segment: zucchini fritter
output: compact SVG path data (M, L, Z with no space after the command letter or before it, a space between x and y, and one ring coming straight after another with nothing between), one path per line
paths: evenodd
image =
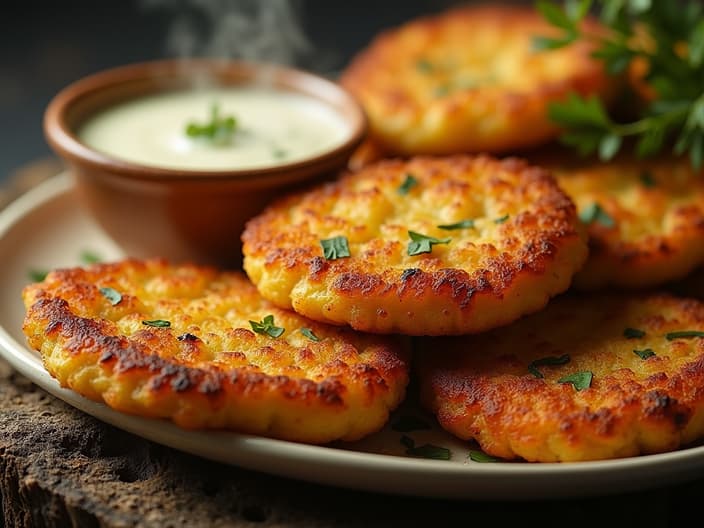
M246 225L243 235L244 268L263 296L276 304L321 322L348 324L360 331L417 335L441 335L483 331L510 322L523 315L543 308L550 297L565 290L587 256L586 235L577 218L574 205L547 172L517 159L498 160L485 156L460 155L448 157L418 157L407 161L385 160L370 164L335 181L277 200Z
M683 277L704 263L704 171L693 169L688 158L663 157L653 160L638 160L625 156L610 162L551 160L537 162L552 172L560 185L574 201L583 220L588 226L590 252L588 261L574 279L575 287L585 290L614 286L624 288L643 288L657 286Z
M401 155L475 153L503 153L539 145L555 137L560 131L547 115L547 104L561 99L571 92L599 96L607 103L611 101L619 83L606 74L601 62L591 57L593 45L585 39L562 49L539 51L532 50L532 38L538 36L555 36L555 30L530 6L459 6L437 15L423 17L382 33L354 58L342 74L339 82L356 96L367 112L370 122L371 136L392 153ZM603 31L597 22L591 19L585 22L585 32Z
M509 326L479 335L421 341L416 359L423 404L435 412L442 427L462 439L475 439L486 453L508 459L519 458L537 462L577 461L615 458L670 451L704 437L704 336L704 313L704 303L662 294L599 295L566 296L553 300L546 309Z
M392 410L403 399L408 379L407 353L402 342L312 322L265 302L243 274L187 265L173 266L162 260L128 261L52 271L43 282L27 285L22 294L27 309L23 330L31 346L40 352L46 369L64 386L125 413L170 419L183 428L219 428L309 443L323 443L338 439L354 440L382 428Z

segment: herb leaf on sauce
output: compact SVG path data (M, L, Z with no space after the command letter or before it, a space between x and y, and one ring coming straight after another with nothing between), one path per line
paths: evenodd
M498 224L502 224L508 220L510 215L506 214L498 218L494 219L494 223L498 225Z
M265 334L271 337L276 338L280 337L285 331L285 329L281 327L276 326L274 322L274 315L269 314L260 321L259 322L250 320L249 322L251 326L253 331L260 334Z
M594 374L590 371L580 371L563 377L557 380L558 383L568 383L572 384L575 390L580 391L589 388Z
M288 151L284 149L279 147L275 147L272 151L272 156L276 159L282 159L288 156Z
M537 359L531 362L528 366L528 371L532 374L537 378L544 378L544 375L539 371L537 367L544 366L553 366L567 364L570 360L569 354L564 354L559 356L550 356Z
M324 258L328 260L334 260L340 258L350 257L350 252L347 238L343 236L339 236L328 239L324 239L320 240L323 251Z
M424 253L431 253L433 245L440 244L448 244L451 240L451 238L446 238L440 239L408 230L408 234L411 240L408 244L407 251L408 256L412 256Z
M234 116L221 116L218 103L211 106L210 121L203 123L189 122L186 127L185 134L192 138L199 138L207 140L214 144L222 145L231 143L236 128L237 122Z

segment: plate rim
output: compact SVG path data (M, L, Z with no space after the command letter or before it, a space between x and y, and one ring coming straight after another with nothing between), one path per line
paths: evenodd
M522 495L511 494L510 500L545 498L575 498L624 492L659 487L636 477L647 476L661 485L669 481L681 482L696 479L696 470L704 468L704 446L689 447L670 452L617 459L579 462L547 463L508 462L492 463L449 463L445 461L401 457L396 455L349 450L334 446L305 444L227 431L185 431L167 420L146 418L122 413L62 387L44 368L38 355L13 337L0 320L0 355L16 370L42 389L71 406L104 422L156 443L211 460L283 477L362 491L389 492L387 482L392 475L397 485L391 492L399 495L451 499L507 500L510 490L521 490ZM34 187L7 205L0 213L0 248L11 229L21 227L22 220L55 199L68 199L74 187L69 173L65 171ZM563 480L570 477L583 480L573 491L564 486L549 485L549 479ZM603 492L604 479L617 476L621 484L617 492ZM218 450L204 451L197 443L211 442L214 437L218 440ZM334 472L345 470L349 479L345 482ZM313 467L299 467L311 463Z

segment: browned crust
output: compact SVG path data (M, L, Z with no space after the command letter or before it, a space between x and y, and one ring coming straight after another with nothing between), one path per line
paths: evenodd
M289 398L307 401L316 400L319 404L339 406L344 406L345 387L339 380L327 379L317 382L307 379L293 379L285 375L271 376L254 369L243 368L227 369L213 365L198 367L184 364L158 355L159 346L169 340L169 347L175 346L173 332L166 329L155 331L146 330L129 337L108 334L110 328L98 321L77 316L70 311L68 302L59 298L41 298L31 308L27 316L32 320L46 322L45 337L63 344L64 353L70 356L98 354L98 363L106 367L114 373L147 378L149 387L154 392L173 391L179 393L199 393L215 399L224 392L256 397L274 390ZM386 390L386 384L375 368L366 364L362 369L347 368L345 374L350 377L353 383L364 383L372 390ZM186 339L189 344L183 347L196 349L188 353L197 356L202 355L198 350L199 339ZM232 351L227 354L240 354L243 352Z
M174 267L161 260L143 262L130 259L121 262L52 271L44 282L28 285L23 293L27 309L23 329L31 346L41 352L48 370L63 384L93 399L104 399L111 407L138 414L170 418L186 428L219 427L320 444L340 437L320 432L315 413L333 420L347 421L349 416L377 406L364 433L363 418L349 427L351 437L359 437L380 427L378 410L398 404L407 382L407 360L402 346L395 340L369 337L341 328L330 328L288 313L266 303L242 274L187 265ZM231 423L217 414L230 405L235 416L239 405L246 416L246 406L268 405L273 415L306 412L312 415L313 431L306 431L305 417L297 430L261 430L233 418ZM276 321L286 320L301 327L310 327L321 338L320 342L306 341L302 346L253 333L246 318L264 311L275 315ZM207 319L219 319L216 332L241 344L239 349L219 349ZM138 324L142 321L157 318L153 312L171 310L172 325L168 328L154 328ZM201 309L188 306L200 295L224 303L206 310L200 323L196 320ZM122 301L113 307L98 289L109 284L122 291ZM154 291L143 290L149 280L162 281L163 299ZM137 330L121 332L117 322L129 319L137 321ZM86 382L81 369L98 366L100 372ZM184 407L199 408L197 416L181 414ZM94 387L100 377L110 380L101 390ZM223 313L232 319L234 310L242 322L225 321Z
M278 200L247 224L243 237L246 269L264 296L283 306L292 302L294 309L315 320L319 317L297 305L296 292L283 292L276 298L261 285L267 280L259 275L286 276L289 284L306 284L312 289L328 290L335 297L360 301L374 299L382 320L392 303L414 312L413 319L393 330L413 334L462 333L477 330L465 321L452 328L437 328L425 323L427 318L418 307L433 298L443 312L471 318L481 298L498 301L514 292L520 280L552 273L565 247L570 247L574 262L558 272L570 276L580 266L586 251L573 203L557 186L549 172L515 158L498 160L483 156L458 156L441 158L416 157L408 161L387 160L370 165L355 173L349 173L336 182ZM381 226L367 224L363 214L357 219L354 214L336 215L331 212L340 203L368 204L370 209L383 202L385 193L392 195L408 173L420 181L418 198L392 198L396 201L416 199L440 208L467 200L484 201L509 214L508 220L486 239L458 231L439 233L435 236L451 236L455 241L446 254L434 249L432 253L406 259L406 241L384 236L385 230L395 230L404 237L412 225L399 226L402 209L381 220ZM353 241L356 232L369 234L357 244L351 243L352 257L327 261L321 257L320 240L329 231L343 232ZM346 322L361 331L380 331L350 317ZM434 228L441 221L430 211L422 222ZM500 212L486 221L489 230ZM473 259L480 259L477 267Z
M602 162L596 159L578 160L565 154L557 155L548 154L531 159L554 173L558 182L571 197L581 212L596 202L614 221L612 226L596 221L587 226L589 237L589 259L575 279L575 286L581 289L595 289L610 286L633 288L655 287L683 277L704 263L704 171L693 169L688 158L665 155L645 160L623 155L609 162ZM643 182L644 177L649 178L649 185Z
M704 330L704 303L663 294L642 294L630 296L575 296L556 300L543 312L511 326L479 336L424 343L419 350L417 361L424 403L436 413L442 426L460 438L477 440L486 452L503 458L524 458L530 461L568 461L601 459L669 451L704 437L704 338L667 340L664 334L679 330ZM557 383L558 378L579 370L590 370L594 374L590 388L578 392L569 384ZM529 373L530 362L542 357L556 357L566 353L571 356L568 364L539 367L545 377L540 379ZM647 337L629 340L621 333L628 327L644 330ZM657 354L645 360L639 359L632 350L652 348Z
M479 88L453 91L451 95L430 100L418 96L411 74L418 57L430 50L445 50L447 54L471 55L482 43L475 40L477 31L488 28L507 37L525 37L525 47L518 51L529 52L531 36L552 35L554 31L535 10L527 6L501 6L488 4L457 7L438 14L422 17L382 32L354 57L341 75L340 82L360 100L370 117L371 137L388 152L405 155L422 154L449 154L461 152L484 152L501 153L537 146L557 136L559 128L547 118L547 105L573 92L585 95L598 95L609 104L619 89L620 81L608 77L601 63L592 57L593 43L583 39L564 49L542 53L563 54L567 57L564 76L544 78L527 89L507 83L499 87ZM408 138L418 135L418 130L397 130L391 133L385 122L397 120L399 115L409 116L408 123L418 123L423 115L432 115L447 122L447 135L440 133L442 141L435 137L416 142ZM486 132L482 119L497 117L507 125L493 132ZM448 27L465 26L462 41L448 41ZM584 22L584 32L599 33L605 31L595 19L587 18ZM521 76L539 66L527 63L514 75ZM475 131L462 138L451 137L456 130ZM388 71L396 72L392 79L387 76ZM456 121L468 121L460 126Z

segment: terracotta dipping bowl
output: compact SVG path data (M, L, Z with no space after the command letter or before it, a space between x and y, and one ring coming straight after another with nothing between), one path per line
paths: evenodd
M66 163L75 180L79 199L111 238L120 245L129 256L142 257L162 256L174 261L193 262L236 268L241 266L241 234L247 220L259 213L271 200L297 188L330 178L343 168L366 134L367 122L362 108L344 89L326 78L305 71L274 65L203 59L143 63L112 69L81 79L59 92L47 107L44 118L44 133L51 147ZM84 122L97 112L124 101L167 91L196 89L205 77L218 88L254 84L261 79L264 74L270 87L309 96L326 105L340 116L347 127L345 139L327 151L302 160L249 169L217 170L196 170L155 167L122 160L102 153L81 142L76 132Z

